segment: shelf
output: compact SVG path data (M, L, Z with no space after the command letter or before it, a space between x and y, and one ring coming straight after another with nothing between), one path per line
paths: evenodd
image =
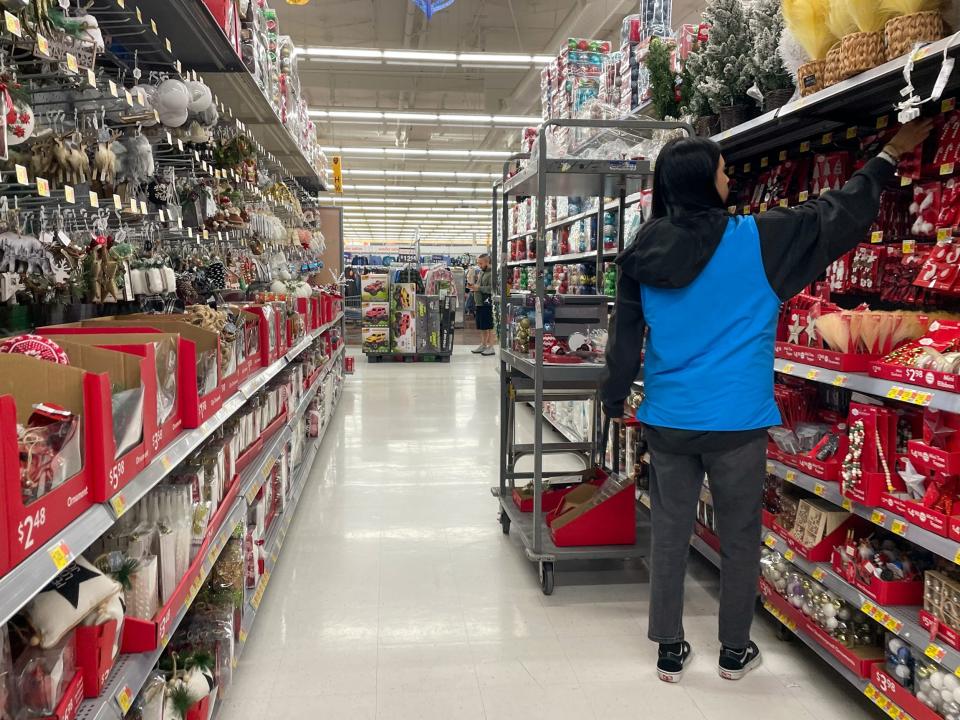
M960 559L960 543L911 524L908 520L886 509L867 507L842 496L838 482L820 480L775 461L767 460L767 472L809 491L861 517L902 537L911 542L955 563Z
M900 98L900 91L905 85L903 73L908 57L903 56L779 108L713 137L722 147L728 162L736 162L829 131L856 123L860 118L889 114L892 110L892 98ZM948 56L956 56L960 50L960 38L951 36L926 46L916 53L912 81L921 97L927 97L941 67L942 54L946 49ZM948 82L943 96L947 97L960 86L960 76L954 74Z
M920 394L923 406L960 414L960 394L952 393L947 391L895 381L871 377L862 373L845 373L777 358L774 364L775 371L786 374L882 397L888 397L894 388L900 388Z
M594 217L598 214L599 209L593 209L585 211L557 220L547 223L546 230L551 230L563 227L574 223L583 219ZM634 193L627 196L624 203L625 207L629 207L638 202L641 198L641 193ZM604 204L604 212L619 212L619 200L615 200ZM514 240L529 236L536 235L536 229L509 236L508 240Z
M597 250L564 255L548 256L544 258L544 264L552 264L581 261L581 260L592 261L596 261ZM529 259L517 261L507 261L507 267L524 266L532 266L537 264L537 259ZM602 251L602 257L607 259L616 257L619 251L614 249L611 249Z
M244 382L236 393L210 418L198 428L183 432L148 466L109 502L95 505L74 521L61 533L27 558L0 579L0 622L5 622L53 579L59 572L50 555L53 548L64 541L71 552L71 559L80 555L112 526L119 516L114 508L129 509L174 469L224 422L242 407L246 400L273 378L291 361L311 345L314 340L339 322L339 317L306 338L282 358Z
M525 168L503 183L503 194L508 195L538 195L538 171L542 163L545 177L545 196L592 197L615 197L620 195L621 190L628 194L639 192L644 178L652 173L651 162L644 160L607 160L549 159L543 162L530 160Z
M292 434L292 428L300 414L295 414L289 418L285 428L276 434L267 447L261 451L255 462L245 469L238 479L239 489L233 506L221 525L211 537L206 556L201 566L198 578L200 584L205 580L237 525L245 521L249 504L256 495ZM115 720L122 715L115 697L127 688L134 697L150 675L159 660L164 648L160 647L153 652L125 655L120 655L100 696L83 702L77 716L81 720ZM192 603L194 595L190 594L183 606L171 622L167 637L171 637L184 618ZM324 372L307 392L310 398L315 395L324 377ZM328 361L331 368L335 366L338 354ZM303 401L297 410L305 410L308 403Z
M706 559L713 565L719 569L721 566L721 559L719 553L711 547L701 538L695 534L691 538L690 544L695 549Z
M577 384L592 383L596 386L600 379L605 367L604 365L583 363L581 364L560 364L543 366L543 377L545 382L556 383L572 383ZM501 349L501 361L508 366L531 378L536 378L537 368L533 360L511 350Z

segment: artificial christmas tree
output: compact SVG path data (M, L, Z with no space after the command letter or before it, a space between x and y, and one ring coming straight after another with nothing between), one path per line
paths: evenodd
M679 60L675 60L676 55L672 41L655 37L650 40L646 63L650 75L651 99L656 116L662 119L671 118L678 119L681 115L681 109L689 103L690 79L677 66Z
M710 26L707 40L691 53L687 65L697 84L697 89L714 113L719 113L721 117L721 128L725 130L745 120L749 108L747 91L754 82L746 71L751 53L751 38L743 5L741 0L708 0L702 19Z
M767 111L781 106L790 100L794 92L794 83L779 54L778 49L784 25L780 0L755 0L747 12L747 18L753 49L749 57L748 74L754 78L755 85L763 97L763 109Z

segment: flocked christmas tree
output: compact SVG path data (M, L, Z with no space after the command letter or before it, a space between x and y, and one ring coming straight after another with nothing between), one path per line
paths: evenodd
M784 27L784 22L781 7L781 0L755 0L747 11L747 20L753 45L752 51L749 57L748 71L759 89L764 95L773 90L793 89L794 85L791 76L785 67L778 51L780 40Z
M687 68L696 82L696 91L713 113L719 113L721 108L748 103L747 91L753 83L753 78L746 72L752 52L750 35L744 8L741 0L708 0L702 19L710 26L708 40L692 53L687 61ZM703 113L707 108L700 108Z

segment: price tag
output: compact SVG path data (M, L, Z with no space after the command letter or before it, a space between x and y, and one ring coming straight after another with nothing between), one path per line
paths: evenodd
M193 238L193 231L192 227L187 229L188 233L188 237Z
M881 243L884 235L883 231L874 231L871 235L871 243L876 244Z
M767 211L768 207L767 203L765 202L761 204L759 210L760 213L764 213Z
M163 209L159 209L158 212L158 218L160 222L165 222L165 215Z
M886 518L884 513L878 510L874 510L871 514L870 519L872 523L879 525L883 525Z
M788 363L783 366L781 373L782 372L786 374L792 374L794 369L794 365L792 363Z
M823 580L826 574L824 570L820 567L816 567L812 573L812 577L819 582Z
M17 184L29 184L29 179L27 170L25 166L19 164L15 165Z
M141 214L146 215L148 214L148 209L145 201L140 201L140 210Z
M852 501L848 498L844 497L842 500L841 505L844 509L848 511L852 511Z
M774 535L768 534L764 541L765 545L772 549L776 547L777 541Z
M37 49L40 53L44 55L49 56L49 44L47 39L42 35L38 33L36 36L36 43Z
M727 209L729 214L734 215L736 212L736 206L729 206Z
M938 242L942 242L946 241L950 239L952 235L952 228L938 228L936 238Z
M903 626L902 622L893 617L888 614L887 613L883 623L885 628L895 633L899 633Z
M72 53L66 53L66 64L69 71L73 73L79 73L79 68L77 59Z
M117 3L120 8L125 9L125 0L117 0Z
M122 210L123 206L121 197L117 194L113 194L112 198L115 210Z
M826 145L832 143L833 137L832 133L824 133L821 139L821 144Z
M801 193L800 191L798 198L799 202L805 202L808 200L809 196L809 192L807 191L802 191Z
M800 152L803 153L809 152L811 148L811 144L810 141L805 141L800 144Z
M154 34L154 35L158 35L158 31L156 23L152 18L150 22L151 29Z
M57 544L50 548L48 552L58 572L63 570L69 564L72 559L72 554L69 547L65 541L61 540Z
M760 163L760 168L764 168L768 167L769 163L769 157L765 156L761 158Z
M20 21L17 17L8 11L4 10L4 16L5 24L7 31L16 36L22 38L22 29Z
M785 479L789 482L793 483L796 479L796 470L788 470L785 474Z
M807 380L815 380L818 376L819 370L815 368L812 368L807 371L806 376Z
M169 471L172 465L172 463L167 455L163 455L160 460L161 460L161 464L164 469L165 470Z
M934 643L930 643L925 649L924 654L937 662L941 662L946 653L944 648Z
M868 601L864 601L861 606L861 611L866 614L872 615L876 608L872 602Z
M135 214L139 214L139 209L136 198L130 198L130 211Z
M119 98L117 84L113 80L109 80L108 83L110 95L115 98Z
M913 181L911 177L902 176L900 179L900 187L906 187L912 185Z
M184 146L182 140L183 139L178 138L177 141L178 150L182 152L183 150L184 152Z
M779 201L779 206L782 208L787 208L788 206L788 201L787 199L783 199Z
M176 69L178 74L182 75L182 67L181 63L178 59L175 64Z
M95 71L91 68L87 68L87 81L89 86L93 88L97 87Z
M886 397L889 399L897 399L902 391L900 387L896 386L892 386L886 393Z
M837 374L833 379L831 384L835 386L841 387L845 385L847 381L848 376L841 374Z
M788 561L792 562L795 558L795 554L793 550L789 549L784 552L784 558Z
M780 162L786 161L788 156L788 154L787 150L781 150L778 157Z
M139 7L137 7L136 9L135 7L135 12L138 22L142 23L143 22L142 13Z
M932 401L933 397L933 393L925 392L917 392L913 402L916 404L924 406L929 406Z
M954 163L942 163L939 169L939 173L941 176L946 175L951 175L954 171Z
M50 197L50 191L49 182L45 178L37 177L36 181L38 193L41 197Z
M768 461L766 465L766 470L768 474L773 474L775 467L773 463L769 461Z
M139 88L137 89L136 100L141 106L146 107L147 103L144 91Z
M75 190L72 186L68 185L64 185L65 201L69 204L76 204Z
M885 115L878 118L876 122L876 129L885 129L889 124L889 116Z
M902 536L905 535L908 527L907 523L901 520L894 520L891 525L891 530L895 533Z
M949 98L942 100L941 105L941 112L949 112L955 109L956 105L956 98Z
M744 173L750 173L752 170L752 163L746 162L748 163L744 163L744 167L743 169Z
M814 494L821 497L825 494L826 488L823 484L818 482L814 487Z
M90 191L88 196L89 198L89 204L94 208L99 208L99 197L96 192Z
M903 254L913 254L915 250L915 241L913 238L909 238L902 241L902 250Z
M126 503L124 493L120 493L111 498L110 503L117 518L120 518L126 511Z
M129 711L132 705L134 698L134 692L127 686L123 686L117 694L116 696L116 700L120 708L123 715L126 715Z
M850 126L846 131L845 135L846 139L852 139L857 137L858 133L858 126Z
M132 107L134 103L133 102L133 97L130 91L128 90L124 90L125 99L128 105L128 106Z
M194 157L196 162L201 162L201 159L198 151L194 150Z
M202 236L204 240L209 240L209 231L205 228L202 233Z

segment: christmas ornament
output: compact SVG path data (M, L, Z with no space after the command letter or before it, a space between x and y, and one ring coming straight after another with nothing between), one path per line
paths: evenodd
M23 101L15 101L12 107L8 107L6 114L7 125L6 136L8 146L17 146L27 141L33 136L35 128L35 116L32 107Z
M69 358L62 348L49 338L33 334L26 334L8 338L0 343L0 353L22 354L63 365L70 365Z

